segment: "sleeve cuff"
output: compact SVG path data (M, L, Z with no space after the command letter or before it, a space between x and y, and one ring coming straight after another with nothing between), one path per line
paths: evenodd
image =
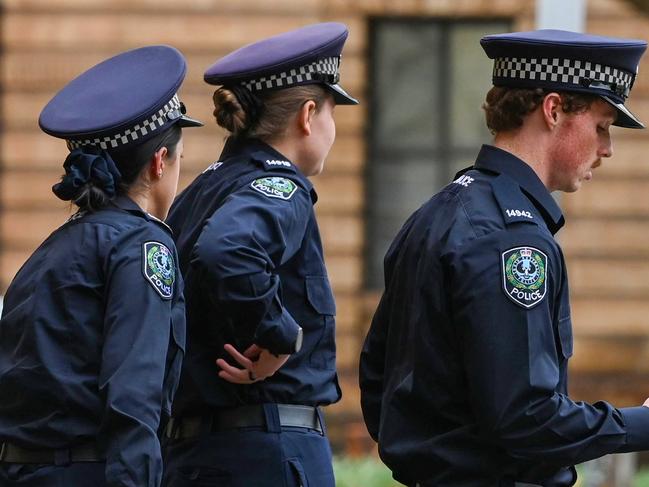
M621 453L649 449L649 408L642 406L636 406L638 407L618 408L621 414L625 425L626 433L626 445L618 452Z
M301 328L286 309L282 307L282 313L279 319L273 320L264 319L258 326L255 334L254 343L260 347L267 349L272 353L276 355L283 354L293 354L296 350L296 345L301 332Z

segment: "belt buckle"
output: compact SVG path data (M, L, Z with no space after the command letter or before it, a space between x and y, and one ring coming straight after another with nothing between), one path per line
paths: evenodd
M7 446L6 442L2 442L1 444L0 442L0 462L2 462L3 461L6 454Z

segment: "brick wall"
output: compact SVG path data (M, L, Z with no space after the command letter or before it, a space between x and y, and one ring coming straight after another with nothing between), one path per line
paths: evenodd
M356 366L360 345L378 297L363 290L365 126L366 118L367 19L372 16L509 17L517 29L533 28L533 0L293 0L204 0L188 2L161 0L4 0L1 20L2 52L0 72L2 117L0 131L0 294L37 244L68 217L70 209L49 191L60 175L66 152L64 143L41 133L37 126L38 113L49 98L71 78L99 60L125 49L156 43L174 44L187 56L190 71L180 95L193 115L208 123L203 130L186 131L181 187L218 156L225 136L211 121L211 88L202 82L202 71L218 57L243 44L308 23L332 20L346 22L351 32L343 57L342 76L346 90L362 99L360 107L339 107L336 111L338 136L323 175L313 179L320 196L317 209L325 246L327 262L338 303L338 361L344 400L328 410L335 443L359 450L369 446L363 427L358 425L359 414ZM560 198L569 223L559 235L570 266L576 339L573 384L576 394L588 398L601 395L628 403L644 400L645 392L638 385L649 377L649 245L645 236L649 225L649 170L647 133L642 131L615 130L615 155L579 193ZM646 38L649 21L622 0L589 0L588 29L594 33ZM644 121L649 119L649 63L643 63L630 106Z

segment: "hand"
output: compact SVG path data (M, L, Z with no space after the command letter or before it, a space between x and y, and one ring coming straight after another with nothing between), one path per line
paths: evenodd
M277 356L265 349L253 344L242 354L234 347L227 343L224 348L244 369L233 366L223 359L217 359L216 363L221 369L218 376L229 382L239 384L251 384L258 381L263 380L273 375L288 359L289 355L281 355Z
M649 398L647 398L643 404L643 406L649 408Z

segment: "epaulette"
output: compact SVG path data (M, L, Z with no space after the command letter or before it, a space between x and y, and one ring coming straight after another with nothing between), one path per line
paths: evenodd
M520 222L538 224L541 218L535 210L530 202L521 191L519 185L508 176L501 174L492 180L491 184L495 198L501 210L504 221L507 225Z
M251 154L251 158L262 165L266 171L285 171L293 173L297 173L297 170L292 162L284 159L272 159L267 152L262 151L258 151Z

